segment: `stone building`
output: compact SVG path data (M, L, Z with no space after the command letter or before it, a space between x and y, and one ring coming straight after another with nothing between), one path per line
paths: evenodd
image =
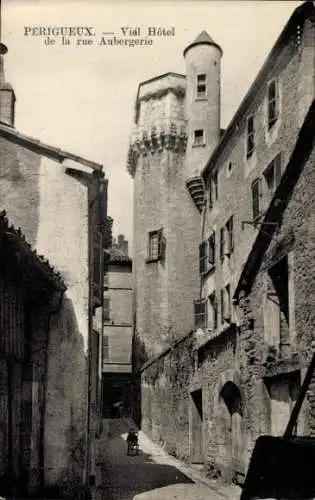
M219 106L220 82L218 58L222 53L215 43L202 37L196 40L197 45L192 50L212 48L204 67L197 66L195 106L210 105L212 112L197 110L195 116L188 115L188 145L197 135L211 145L206 161L186 178L186 186L199 216L199 234L191 242L194 255L199 244L199 285L194 296L194 329L187 323L177 340L154 358L142 359L141 377L142 421L144 429L155 439L166 444L172 453L192 461L206 464L210 472L242 482L255 439L260 432L282 433L290 405L294 400L308 357L305 348L312 335L309 329L311 306L306 294L312 287L314 270L309 267L304 279L305 292L298 293L294 290L300 273L304 273L306 262L310 266L311 241L314 236L307 206L311 206L314 179L311 175L314 158L309 152L314 135L309 127L315 90L315 9L312 2L306 2L294 11L223 135L218 120L219 112L212 107ZM304 408L299 425L301 432L311 431L312 414ZM143 280L135 283L137 297L144 292ZM216 134L208 135L207 126L215 122ZM135 186L136 206L144 202ZM243 287L250 297L239 300L238 296ZM276 295L281 303L280 307L267 298ZM182 227L176 234L179 242L186 231ZM146 212L139 210L141 223L147 220ZM289 285L278 288L279 276ZM303 158L303 141L307 135L308 141ZM267 276L261 279L260 263ZM266 234L270 236L270 248L267 250ZM184 300L187 292L183 289L179 299ZM147 301L154 300L146 288ZM201 103L198 98L198 90L204 94ZM292 194L290 199L283 194L287 190ZM206 64L212 66L208 77ZM295 240L296 250L289 250ZM164 287L173 288L171 280ZM182 266L181 275L185 274L186 266ZM312 398L310 394L308 408L311 408ZM301 178L292 184L295 175ZM279 254L277 258L271 258L274 252ZM136 320L139 326L139 307ZM246 286L250 275L252 283ZM268 326L262 327L263 318ZM297 329L297 316L301 321ZM135 236L138 226L135 220Z
M104 307L103 348L103 371L102 376L103 384L103 418L129 417L131 413L131 374L132 370L131 363L132 333L133 329L132 302L132 260L128 254L128 244L123 235L118 235L118 241L113 240L113 246L108 250L109 260L104 278Z
M0 289L1 340L0 347L1 358L0 365L0 435L1 447L0 470L0 490L2 495L12 496L25 494L34 487L36 482L42 483L42 462L45 451L43 439L48 368L47 349L48 335L46 325L61 299L66 288L60 276L50 265L47 260L37 254L31 247L20 230L9 224L4 211L0 215L0 256L1 260ZM33 446L37 441L39 446Z
M15 95L11 86L5 82L1 54L0 91L0 188L1 209L5 209L11 222L17 227L21 227L29 244L56 266L63 279L64 289L58 301L48 299L48 305L38 315L38 307L40 297L36 296L35 309L27 310L25 335L37 342L38 330L45 354L45 369L36 369L36 362L30 359L29 390L32 394L31 405L27 405L26 425L37 425L38 414L37 401L43 401L41 435L32 432L29 465L24 475L23 489L34 495L50 494L60 497L71 495L77 490L88 488L90 479L95 473L93 465L93 440L99 430L101 383L101 354L103 290L103 247L106 242L106 231L107 183L101 165L55 147L42 143L17 131L14 126Z

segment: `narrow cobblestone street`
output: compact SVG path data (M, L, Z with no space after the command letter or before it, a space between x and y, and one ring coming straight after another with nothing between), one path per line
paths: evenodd
M112 420L108 428L109 436L103 439L100 449L100 462L101 476L98 491L97 500L169 500L174 499L205 500L214 500L228 498L237 498L234 494L238 491L233 489L232 496L217 491L195 479L192 472L178 461L169 456L156 445L151 442L141 431L139 435L140 452L138 456L127 456L126 452L127 448L126 439L129 422L122 420Z

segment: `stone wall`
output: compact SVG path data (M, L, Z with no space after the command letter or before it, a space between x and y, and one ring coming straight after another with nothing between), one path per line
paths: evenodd
M54 305L56 311L38 327L38 335L42 330L49 331L47 392L45 426L45 478L47 487L71 487L84 482L84 466L86 459L87 427L87 382L88 370L87 357L89 322L89 301L88 196L87 186L67 175L65 171L67 167L83 168L73 162L63 165L31 151L23 147L1 138L0 173L1 208L6 210L9 219L16 227L20 226L28 241L61 273L67 287L67 291L61 303ZM38 380L42 380L42 375L38 374ZM33 326L35 336L37 326ZM39 315L35 321L40 321Z
M183 459L189 457L189 392L190 376L193 370L194 360L192 348L193 339L189 336L179 341L154 361L144 368L141 377L142 421L142 429L155 441L165 446L168 452Z
M311 56L314 52L314 19L305 21L301 45L298 45L296 36L292 35L275 58L271 69L265 81L254 95L245 111L235 125L228 140L224 144L216 158L214 167L218 172L218 199L210 211L208 202L203 212L204 225L203 240L207 239L214 229L216 237L216 267L203 279L203 296L207 296L214 290L219 291L224 286L230 283L232 292L237 283L242 267L246 260L250 248L257 234L256 227L243 221L253 222L251 184L258 177L262 178L260 200L261 212L265 211L270 200L263 172L278 153L281 153L282 173L294 146L297 135L314 96L314 84L315 64ZM269 132L267 125L267 83L276 77L279 81L279 118ZM220 230L233 214L234 248L232 255L220 261ZM250 115L254 115L255 141L255 150L248 159L246 153L246 120ZM204 179L209 194L209 174Z
M145 345L146 357L156 354L176 338L189 332L193 325L193 299L198 290L198 265L197 244L199 229L199 215L185 187L184 145L182 144L177 148L165 145L161 148L139 156L134 176L134 248L133 268L135 299L136 325L139 338ZM150 126L166 127L165 133L169 134L171 123L177 124L177 135L181 126L185 128L183 97L175 97L171 91L165 95L153 97L139 105L139 134L143 126L148 126L147 133L151 134ZM162 229L166 244L165 251L165 258L155 262L148 262L148 252L149 232Z

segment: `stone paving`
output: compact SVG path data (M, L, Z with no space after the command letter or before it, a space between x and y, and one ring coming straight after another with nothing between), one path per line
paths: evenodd
M171 500L175 499L192 500L238 500L240 495L240 489L234 486L221 486L207 479L196 469L168 455L140 431L139 438L140 452L138 456L126 456L127 446L126 439L130 421L111 421L107 430L108 436L103 438L99 443L98 459L99 463L99 474L97 491L95 496L96 500Z

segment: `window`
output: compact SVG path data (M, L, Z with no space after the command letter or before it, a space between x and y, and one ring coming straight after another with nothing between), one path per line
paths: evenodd
M194 312L195 324L195 328L204 328L206 324L206 303L205 299L199 299L194 302Z
M270 344L277 346L282 350L290 343L290 339L289 290L289 281L288 258L287 255L271 267L268 271L268 285L265 320L265 326L266 336Z
M109 357L109 337L106 335L104 335L103 338L103 361L108 361Z
M197 75L197 98L201 98L206 96L206 74L201 74Z
M109 277L108 272L105 272L104 277L104 289L107 290L108 290L109 282Z
M218 323L218 306L217 299L215 293L211 293L208 298L209 302L209 313L208 324L209 328L213 330L217 329Z
M228 324L231 320L231 310L230 289L230 285L227 285L225 288L221 289L221 323L228 322Z
M149 232L148 255L147 263L148 262L156 261L165 259L166 245L166 240L163 234L163 229L160 230Z
M272 161L268 166L264 173L264 176L267 187L268 195L268 201L270 202L280 182L281 178L281 153L279 153Z
M194 131L194 145L197 146L204 145L204 131L203 129L199 129Z
M148 256L150 260L158 260L158 233L157 231L155 232L151 232L149 235L149 256Z
M220 256L221 262L224 258L224 254L225 238L225 230L223 226L220 230Z
M105 322L111 321L110 320L110 301L109 297L104 297L103 306L103 318Z
M94 232L93 237L93 254L92 288L92 293L94 304L98 306L102 304L103 288L103 280L104 268L103 261L102 238L102 234L99 232Z
M268 88L268 130L270 130L277 120L279 115L279 96L278 81L275 79L269 83Z
M259 216L261 212L261 180L262 179L258 178L253 181L251 186L252 196L252 206L253 220L256 220Z
M209 206L210 210L212 209L214 205L218 198L218 175L217 171L213 172L210 176L209 183Z
M208 240L208 246L209 250L208 257L208 261L211 266L214 266L215 264L215 233L213 232L210 236Z
M249 117L248 116L247 123L246 144L246 154L247 158L251 157L254 151L255 147L255 138L254 121L254 117L253 115Z
M224 261L224 256L230 256L232 253L234 249L234 231L233 216L231 216L228 220L224 227L223 226L220 230L220 259Z
M231 216L227 222L226 224L225 231L225 255L231 255L233 251L234 247L234 235L233 220L233 216Z
M206 273L207 269L207 242L203 241L199 246L199 270L200 274L202 274Z

